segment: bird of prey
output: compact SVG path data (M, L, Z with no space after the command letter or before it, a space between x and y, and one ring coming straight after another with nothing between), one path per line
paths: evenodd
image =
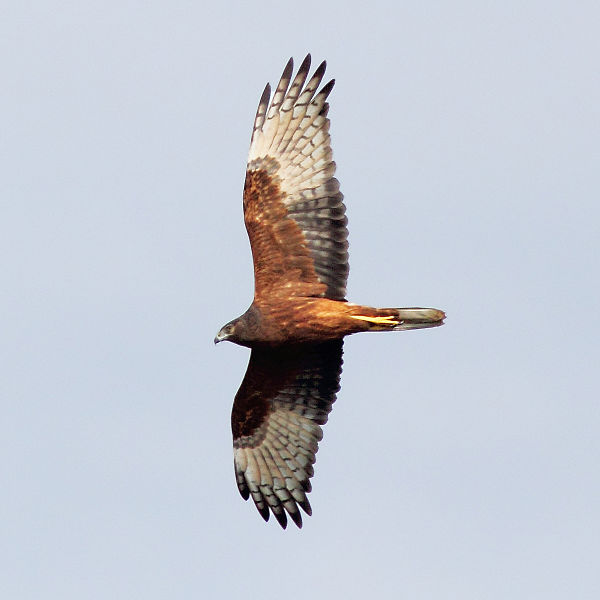
M231 417L234 451L234 468L238 487L243 499L252 498L261 516L268 521L271 511L283 529L287 524L287 514L299 528L303 526L299 506L310 516L311 508L307 498L321 432L340 387L343 337L363 331L401 331L442 325L445 313L434 308L375 308L346 301L346 284L348 273L348 236L346 211L335 170L330 142L327 99L334 85L333 79L319 89L327 66L323 61L309 79L310 55L306 57L292 81L293 59L288 61L272 98L269 83L260 98L252 133L243 194L244 218L253 256L255 287L254 301L244 314L224 325L215 338L215 343L226 340L252 348L247 371L235 398Z

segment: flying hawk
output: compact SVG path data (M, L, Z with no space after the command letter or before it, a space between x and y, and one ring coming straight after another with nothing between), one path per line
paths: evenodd
M327 98L335 84L333 79L319 90L327 62L322 62L309 80L310 55L306 56L292 81L293 59L288 61L272 99L269 83L265 88L258 106L252 134L244 188L244 217L253 255L255 282L254 300L244 315L227 323L216 336L215 343L226 340L251 348L250 363L234 401L231 420L234 450L234 465L238 488L244 499L251 497L264 520L272 513L283 528L287 526L287 515L301 528L302 520L299 506L310 516L311 508L307 497L322 429L340 387L343 337L363 331L401 331L442 325L445 313L433 308L374 308L345 301L348 270L348 233L343 198L335 172L330 142Z

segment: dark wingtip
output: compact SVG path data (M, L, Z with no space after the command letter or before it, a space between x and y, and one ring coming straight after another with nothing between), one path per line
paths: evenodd
M271 92L271 88L270 83L267 83L264 89L260 99L259 105L261 105L267 103L270 97Z
M270 513L270 512L267 505L265 504L262 509L257 506L257 509L264 520L267 522L269 521Z
M299 529L303 528L302 527L302 519L301 514L299 510L294 511L296 512L291 512L289 513L290 517Z
M322 78L325 72L327 64L325 60L321 62L321 63L317 68L313 76L314 77Z
M335 79L331 79L328 83L323 86L319 93L323 95L327 98L332 90L335 84Z
M310 68L311 62L311 55L312 54L308 53L301 64L298 71L300 73L308 72Z
M290 78L293 71L294 61L293 62L293 57L290 57L284 69L282 74L281 79L288 79Z
M243 473L238 472L237 466L234 460L234 470L236 478L237 487L240 494L244 500L248 500L250 493Z
M286 513L282 508L280 513L273 513L278 522L284 530L287 526L287 520Z
M308 516L312 516L312 508L307 497L303 500L297 502L298 504L304 511Z

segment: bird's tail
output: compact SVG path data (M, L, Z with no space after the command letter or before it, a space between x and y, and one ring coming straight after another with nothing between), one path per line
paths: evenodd
M444 312L440 310L432 308L380 308L358 307L356 314L351 315L351 318L364 322L367 326L365 330L374 331L406 330L436 327L442 325L446 316Z

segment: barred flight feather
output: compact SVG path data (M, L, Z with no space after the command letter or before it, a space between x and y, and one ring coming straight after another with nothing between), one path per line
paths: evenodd
M253 238L252 220L260 217L261 227L277 230L283 226L289 233L289 227L281 221L293 222L298 229L297 235L269 239L269 259L273 268L270 272L255 269L256 292L281 285L282 277L291 278L290 266L299 264L293 257L300 256L313 261L312 271L308 263L299 273L298 292L306 295L306 284L320 283L324 285L314 287L309 295L345 300L348 269L347 228L343 198L335 173L330 140L327 98L335 83L331 80L317 93L325 72L325 62L321 64L303 89L310 67L310 55L307 55L292 81L293 61L288 61L270 102L270 88L266 87L257 109L249 154L245 192L245 216L256 266L265 264L266 240ZM269 176L269 190L259 184L260 171ZM317 240L330 241L330 246Z
M245 378L235 399L232 415L232 425L234 432L234 462L236 479L240 493L244 499L252 498L258 510L266 521L271 512L282 526L286 527L288 515L300 528L302 522L299 507L309 514L311 510L306 494L311 490L309 478L313 476L318 444L324 435L320 426L326 423L338 390L342 364L342 340L336 340L320 344L276 350L268 349L253 349Z

